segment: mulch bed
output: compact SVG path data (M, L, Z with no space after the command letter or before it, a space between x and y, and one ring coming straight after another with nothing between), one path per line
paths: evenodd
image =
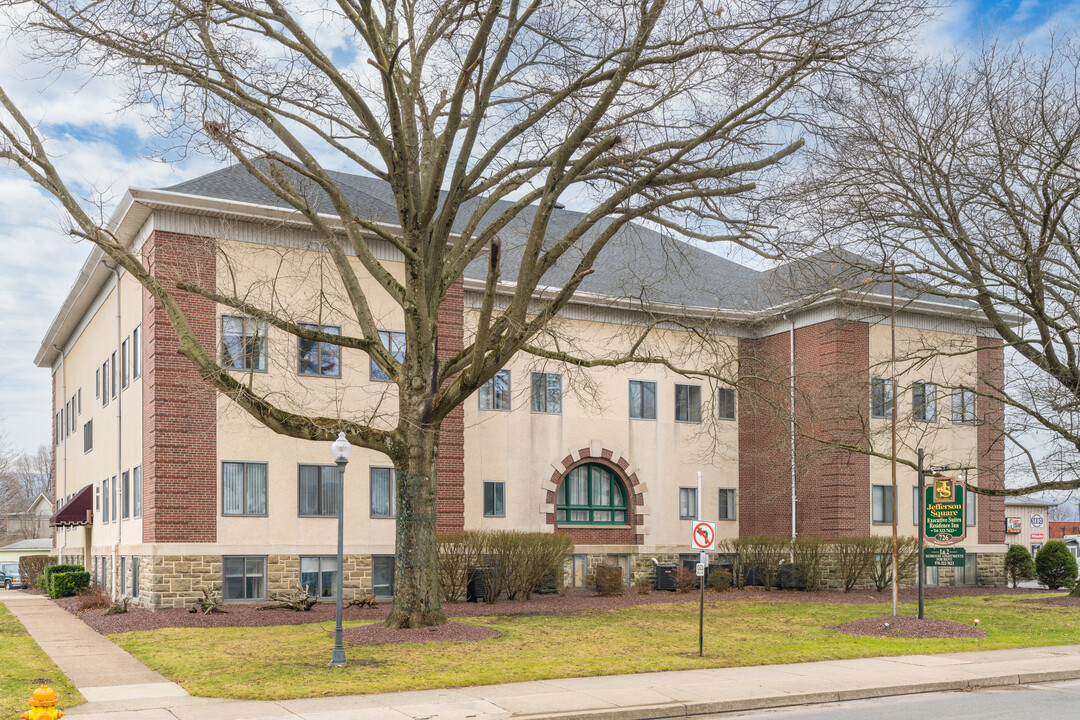
M78 612L79 599L72 597L55 601L62 607L77 615L93 629L104 634L178 627L246 627L300 624L333 621L335 612L334 603L320 602L307 612L297 612L287 609L257 610L259 603L230 603L226 614L191 613L186 609L169 609L153 611L132 607L124 614L105 616L102 609ZM474 617L558 615L594 610L611 610L640 605L679 602L698 602L698 594L655 591L642 595L632 589L622 596L600 597L587 590L568 590L564 594L534 595L530 601L511 601L502 599L492 604L462 602L444 605L444 610L449 618ZM774 590L767 592L758 587L722 592L706 592L706 601L712 602L765 600L775 602L882 603L891 601L891 594L864 590L847 593L840 591L822 591L813 593ZM935 587L924 590L926 600L949 597L1040 593L1046 590L967 587ZM376 608L348 608L343 613L344 620L383 620L390 611L390 602L383 602ZM902 589L899 593L900 601L915 601L916 589Z
M885 616L855 620L829 628L848 635L859 635L923 639L932 638L979 638L987 636L985 631L962 623L939 619L925 618L921 620L908 616L890 616Z
M391 630L379 623L350 628L343 631L343 639L347 642L362 645L382 645L424 642L445 642L474 641L500 637L500 633L493 628L456 622L449 622L440 626L399 630Z

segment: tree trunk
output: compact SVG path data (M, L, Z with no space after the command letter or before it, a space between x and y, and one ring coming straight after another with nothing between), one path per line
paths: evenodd
M1070 593L1070 597L1080 598L1080 582L1078 582Z
M385 624L392 629L412 628L442 624L447 621L441 605L438 577L436 536L436 465L439 431L438 424L403 423L399 428L403 446L395 459L396 493L396 548L393 608Z

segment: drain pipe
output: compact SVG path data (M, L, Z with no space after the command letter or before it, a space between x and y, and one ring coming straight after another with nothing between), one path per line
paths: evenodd
M56 492L54 499L57 505L66 496L67 476L67 444L65 434L70 424L70 419L63 410L66 403L66 384L65 353L63 349L54 344L53 348L60 352L60 365L61 415L64 419L62 428L57 427L58 439L62 447L61 454L62 458L63 482L62 488L55 488ZM59 533L60 538L58 543L57 562L62 564L63 553L66 548L66 542L67 528L62 526ZM54 487L57 480L54 479ZM53 421L55 426L56 417Z
M795 440L796 432L795 385L795 318L784 318L789 320L790 325L789 336L789 428L790 452L791 496L791 536L794 541L797 536L796 524L797 508L796 485L796 459Z

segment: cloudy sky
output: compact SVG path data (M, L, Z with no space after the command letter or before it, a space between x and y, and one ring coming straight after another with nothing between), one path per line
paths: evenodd
M15 448L29 450L50 440L49 372L32 364L44 333L57 312L90 248L71 241L64 232L64 218L52 201L14 170L0 166L0 338L0 431ZM202 174L218 167L210 158L194 156L167 162L156 159L161 143L138 114L117 110L117 88L109 82L98 80L77 71L57 73L22 56L18 40L0 29L0 36L10 39L0 47L0 82L29 118L40 123L45 133L55 141L56 162L74 188L86 197L101 201L106 215L128 186L160 187ZM997 2L966 0L943 8L938 22L928 29L922 39L927 52L944 52L992 33L1038 44L1046 38L1047 28L1076 26L1080 12L1080 0L1005 0Z

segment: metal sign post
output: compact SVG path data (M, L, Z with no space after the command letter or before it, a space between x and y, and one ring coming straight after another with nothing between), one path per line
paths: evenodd
M701 551L696 568L696 575L699 579L700 592L699 611L699 657L703 657L703 623L705 576L709 559L706 551L712 549L715 543L715 524L707 522L694 522L692 534L692 547Z
M924 587L925 569L923 553L924 549L924 534L921 529L925 522L926 505L925 498L924 451L920 447L917 452L918 462L917 472L918 482L918 496L920 508L920 531L918 535L918 568L917 573L918 601L917 618L921 620L924 616Z

